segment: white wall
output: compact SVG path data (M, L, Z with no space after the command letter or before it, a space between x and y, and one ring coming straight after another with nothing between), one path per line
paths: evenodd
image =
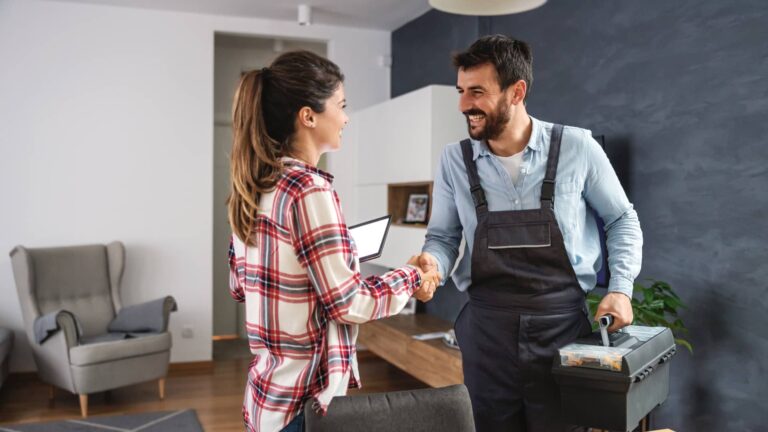
M318 26L300 27L296 23L27 0L0 0L0 252L0 326L15 329L17 342L11 363L14 371L33 369L7 253L16 243L32 247L103 242L120 238L127 246L127 266L123 286L124 303L129 304L171 293L179 302L179 311L172 316L171 327L174 338L172 362L210 360L211 354L212 306L212 260L226 257L212 257L213 86L214 32L221 32L328 40L328 57L338 63L347 75L346 88L352 109L360 108L389 98L389 70L378 65L376 56L389 54L390 36L388 32ZM192 326L196 337L183 340L179 332L184 325ZM330 160L331 170L339 166Z

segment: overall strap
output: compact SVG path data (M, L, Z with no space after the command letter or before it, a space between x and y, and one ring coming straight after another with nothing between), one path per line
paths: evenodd
M478 215L487 212L487 203L484 192L481 186L476 164L473 158L472 142L468 139L465 139L460 142L465 166L467 172L471 195L474 202L476 211Z
M541 208L554 208L554 203L555 181L563 131L564 125L554 124L552 129L549 152L548 156L546 173L541 190Z

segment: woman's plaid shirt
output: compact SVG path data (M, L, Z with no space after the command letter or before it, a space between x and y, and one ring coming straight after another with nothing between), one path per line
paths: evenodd
M243 410L247 430L255 431L279 431L294 418L308 400L314 398L313 405L324 413L333 396L345 395L348 387L360 386L355 347L358 331L357 324L397 314L422 282L415 268L408 265L379 276L361 279L357 253L342 214L339 199L331 184L333 176L294 159L283 158L285 169L274 190L262 196L253 235L256 246L247 246L233 234L229 254L231 295L238 301L245 302L247 331L251 351L255 356L250 365Z

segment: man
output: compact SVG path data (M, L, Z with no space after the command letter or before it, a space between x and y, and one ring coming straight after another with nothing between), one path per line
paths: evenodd
M612 332L633 322L631 303L632 287L641 265L642 235L637 215L627 198L608 159L588 130L554 125L528 116L525 104L532 82L532 56L528 44L500 35L482 37L466 51L453 56L458 72L459 110L466 116L471 139L445 147L434 185L434 205L419 265L448 276L455 263L462 235L466 241L464 256L452 277L459 290L467 290L470 299L456 320L455 330L462 353L465 382L470 392L477 431L557 431L574 430L559 418L559 393L550 371L556 349L591 331L584 307L585 293L593 289L600 264L599 234L590 207L605 221L611 278L607 294L598 307L598 316L613 315Z

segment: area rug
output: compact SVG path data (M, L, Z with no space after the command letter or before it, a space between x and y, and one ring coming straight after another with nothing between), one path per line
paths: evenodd
M103 432L107 431L118 432L204 432L193 409L177 411L156 412L115 416L96 416L83 419L74 419L54 422L21 424L15 425L0 425L0 432Z

